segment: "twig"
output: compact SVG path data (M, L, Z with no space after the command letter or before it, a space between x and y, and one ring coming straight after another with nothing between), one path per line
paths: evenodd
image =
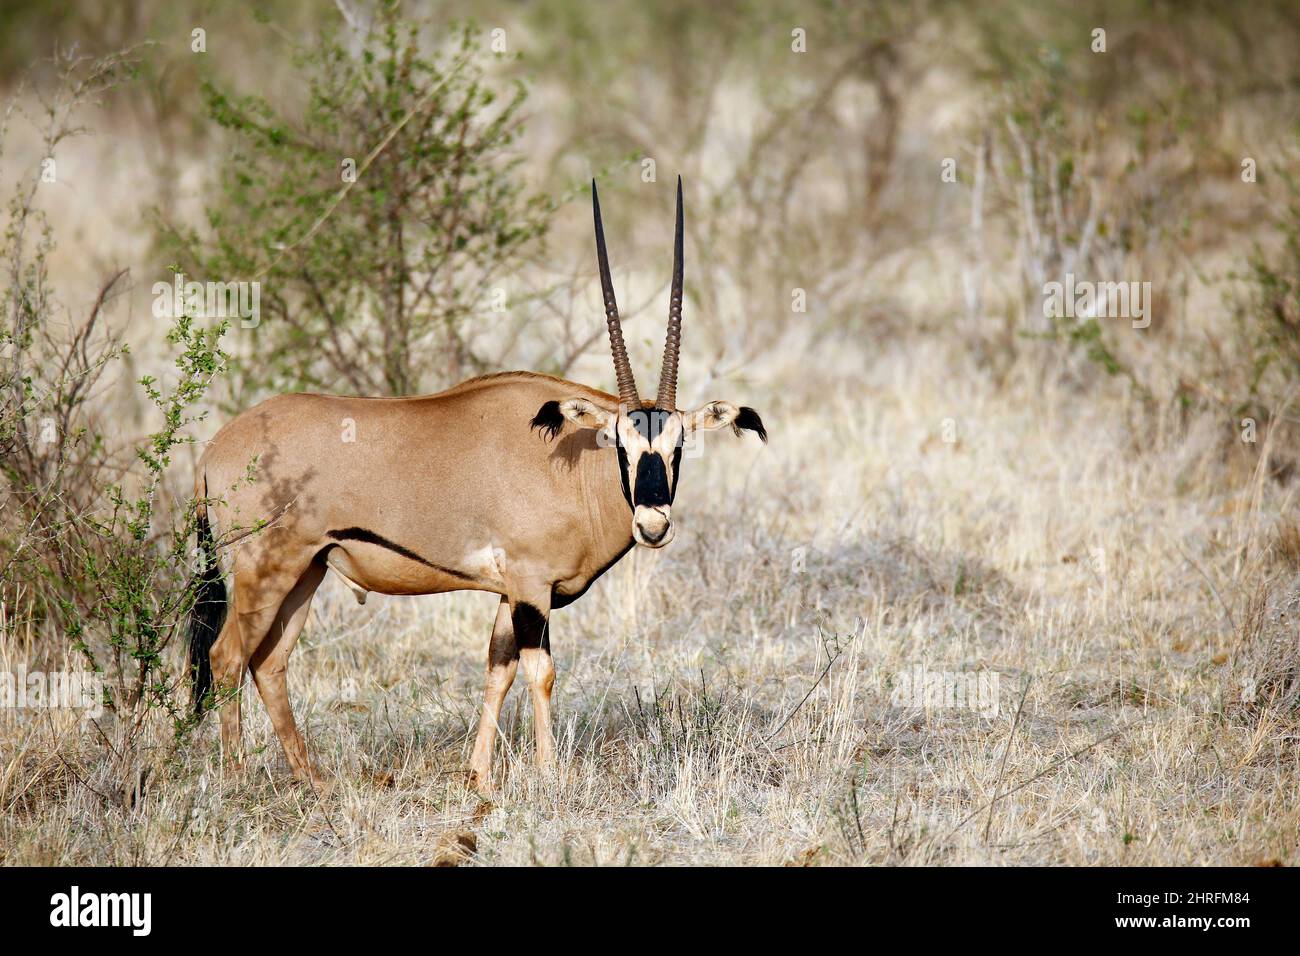
M355 177L340 189L310 228L296 240L282 248L274 260L254 276L254 280L263 278L275 268L285 255L312 237L330 216L377 157L414 116L426 108L436 93L440 92L457 73L461 64L459 62L454 68L449 69L441 81L428 91L420 101L398 122L370 152L357 169ZM465 62L467 58L461 57L461 63Z
M106 805L122 808L122 800L111 798L89 784L63 756L62 753L55 753L62 764L82 786L100 798Z
M965 817L945 835L944 840L948 839L978 815L998 801L1025 788L1061 765L1079 757L1107 741L1123 733L1132 727L1146 720L1148 715L1144 715L1122 726L1074 752L1058 759L1033 776L1012 788L995 796L990 802L975 809Z
M766 744L781 732L790 721L804 705L827 675L834 664L844 652L842 648L829 658L828 663L817 679L810 687L801 700L774 731L763 739L762 743Z
M1005 773L1006 764L1030 685L1033 679L1033 675L1029 674L1026 679L1022 690L1022 694L1013 720L1007 742L1002 755L1001 763L994 789L994 800L989 803L989 814L984 833L984 842L988 842L994 815L994 809Z
M1226 617L1231 633L1237 633L1234 617L1229 607L1220 594L1214 582L1202 567L1175 542L1175 548L1192 567L1198 572L1208 585L1212 593L1221 606Z

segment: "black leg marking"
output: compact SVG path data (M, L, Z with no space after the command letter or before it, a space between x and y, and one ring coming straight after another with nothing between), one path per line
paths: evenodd
M489 667L494 668L508 666L519 659L519 651L513 628L503 633L494 631L490 642L488 658Z
M516 645L520 649L531 649L540 648L549 652L548 618L536 607L526 602L517 603L512 612L512 619Z

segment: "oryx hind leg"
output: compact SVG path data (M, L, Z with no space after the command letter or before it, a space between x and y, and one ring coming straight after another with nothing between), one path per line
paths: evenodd
M237 611L232 599L232 606L221 631L209 652L213 678L213 695L219 709L221 746L224 760L230 766L237 766L242 760L242 737L240 693L249 654L245 652Z
M222 750L228 764L239 764L242 759L241 699L243 682L253 656L266 638L286 599L312 562L310 553L295 568L283 563L270 564L266 551L250 548L237 555L230 591L230 609L222 630L210 651L214 689L220 712Z
M230 606L225 623L210 651L214 695L219 709L221 745L224 760L228 766L237 766L242 763L242 689L251 656L265 634L265 627L250 626L250 619L255 620L259 612L249 610L264 599L269 589L274 595L274 578L258 573L257 566L237 560L230 591ZM277 608L280 600L278 593L274 598Z
M295 777L320 785L324 782L310 762L305 744L295 722L287 689L287 669L290 656L306 622L312 598L324 576L326 568L322 561L314 561L285 597L265 637L253 652L250 663L254 680Z

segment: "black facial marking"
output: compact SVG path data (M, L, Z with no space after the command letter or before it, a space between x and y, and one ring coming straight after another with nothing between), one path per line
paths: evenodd
M563 426L565 419L560 410L560 403L556 401L550 401L543 404L534 418L530 421L530 429L535 430L540 429L544 438L548 441L553 440Z
M635 505L651 507L670 504L672 499L668 483L666 466L663 457L655 452L647 452L638 459L634 498Z
M454 577L469 581L478 580L474 576L429 561L412 551L370 530L358 527L327 531L327 536L336 540L354 540L376 545L385 548L411 560Z
M520 649L530 649L541 648L549 652L549 639L546 616L536 607L526 602L518 602L511 613L516 645Z
M757 412L752 407L741 407L737 416L733 423L733 429L738 436L743 428L756 432L762 441L766 444L768 439L767 432Z
M670 502L675 499L675 495L679 477L680 477L680 465L682 457L683 443L679 441L673 453L671 489L669 494Z
M629 467L627 452L620 439L616 439L618 460L618 465L622 488L625 499L630 507L634 507L633 502L628 473Z
M634 510L637 505L650 506L670 504L675 496L678 468L684 441L684 433L679 435L674 453L673 479L669 487L666 465L662 456L656 452L646 452L639 457L636 467L635 492L629 483L629 457L620 437L615 429L620 474L625 499ZM657 409L642 409L628 413L627 417L639 434L648 442L660 436L673 412Z
M653 441L662 431L672 412L656 409L644 409L630 412L628 417L639 434L648 441Z

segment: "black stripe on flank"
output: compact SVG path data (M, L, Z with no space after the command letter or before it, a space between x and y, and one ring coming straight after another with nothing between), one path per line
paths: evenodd
M468 581L477 581L474 576L429 561L416 553L369 530L355 526L349 528L328 531L327 536L336 540L354 540L379 546L437 571Z

